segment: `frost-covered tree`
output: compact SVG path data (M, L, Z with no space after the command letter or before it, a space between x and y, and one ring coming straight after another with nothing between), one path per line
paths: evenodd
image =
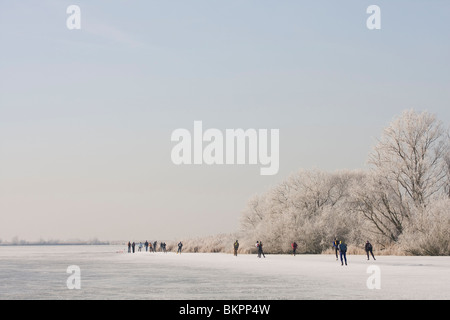
M450 255L450 200L446 195L433 201L426 208L414 208L412 218L405 226L405 232L401 235L399 243L405 252L415 255Z
M409 218L410 212L408 204L402 202L402 198L397 195L401 194L398 190L394 190L395 185L386 182L384 178L372 173L367 175L366 178L353 186L351 194L352 210L360 214L372 225L371 232L382 237L386 240L395 242L403 231L404 220Z
M349 237L348 241L356 239L356 233L352 231L358 228L359 218L353 215L348 205L349 187L364 174L360 172L350 172L346 171L331 173L315 170L308 171L302 170L295 173L267 192L251 199L242 215L241 224L243 233L251 240L246 242L250 244L258 240L264 241L267 252L290 252L290 245L294 240L299 244L298 252L313 253L319 253L330 247L332 240L336 235Z
M408 109L386 128L370 156L369 161L379 178L384 179L386 184L392 185L392 191L403 201L411 201L417 206L426 205L430 197L443 191L448 179L446 158L449 146L448 133L444 128L442 123L433 115L427 112L419 113Z
M259 224L263 219L266 212L264 204L264 199L256 194L248 201L246 209L243 212L240 223L241 223L241 229L245 231L252 229L256 229Z
M415 208L424 208L431 203L433 199L445 193L448 186L449 173L447 157L449 153L449 147L448 130L445 130L442 123L436 119L434 115L426 112L420 113L408 110L395 120L384 130L382 135L369 157L369 162L372 166L371 171L363 187L354 191L354 203L356 210L362 213L372 224L375 231L396 242L404 229L405 223L410 220Z
M445 189L445 193L449 199L450 197L450 151L449 149L445 157L445 161L446 173L447 177L444 189ZM448 139L449 141L450 139L450 138Z

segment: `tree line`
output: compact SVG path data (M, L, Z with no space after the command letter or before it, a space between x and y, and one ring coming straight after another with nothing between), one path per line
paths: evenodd
M266 192L250 199L241 217L241 233L249 246L256 239L264 241L267 252L288 253L293 240L299 244L298 251L306 253L321 253L329 249L335 236L344 239L350 247L363 247L365 241L370 239L379 249L389 248L399 252L416 255L450 255L450 137L448 128L432 114L425 112L419 113L412 110L406 110L385 128L368 157L369 170L347 170L330 173L318 170L300 170Z

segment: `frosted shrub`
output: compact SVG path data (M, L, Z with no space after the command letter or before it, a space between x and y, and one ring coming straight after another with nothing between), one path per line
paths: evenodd
M360 181L365 174L359 171L345 171L330 173L317 170L308 171L303 170L293 174L285 180L264 194L251 198L241 217L241 230L247 240L244 242L254 244L257 240L263 241L265 252L269 253L291 253L291 243L294 241L298 243L298 253L320 253L330 248L335 236L344 237L355 241L360 231L359 225L361 221L360 217L354 213L350 206L349 188L356 181Z
M415 209L411 220L405 229L400 239L400 244L403 250L408 253L414 255L430 255L435 256L450 255L450 198L442 198L434 201L424 209Z

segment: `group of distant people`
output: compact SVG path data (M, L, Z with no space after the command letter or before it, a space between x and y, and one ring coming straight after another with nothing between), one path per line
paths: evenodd
M340 260L342 265L347 265L347 259L346 255L347 251L347 245L336 237L333 242L333 247L335 251L336 261ZM138 250L140 253L145 246L145 252L156 252L157 245L157 241L152 242L145 241L145 243L140 242L138 246ZM373 246L368 240L365 245L365 249L367 256L367 260L370 260L370 254L374 260L376 260L373 253ZM255 245L257 252L257 258L265 257L263 249L263 245L262 241L257 241ZM128 242L128 253L135 253L136 243L134 242ZM234 252L234 256L237 256L238 251L239 247L239 243L237 239L233 244ZM295 257L298 245L295 241L291 245L292 249L292 253ZM177 254L181 254L183 245L181 241L177 244ZM160 251L166 253L166 243L161 241L160 246Z
M261 241L257 241L255 245L255 246L257 249L257 254L258 258L265 257L263 249L263 245ZM238 251L239 247L239 243L238 240L236 240L233 245L234 251L234 256L237 256Z
M346 255L347 251L347 245L343 242L335 238L333 242L333 246L335 251L336 259L337 262L339 260L338 256L338 252L339 254L341 265L344 265L344 261L346 266L347 264L347 259ZM365 245L365 249L367 256L367 260L371 260L369 255L371 255L374 260L376 260L373 253L373 247L371 243L367 240L366 244Z
M262 255L265 259L265 256L263 250L263 246L262 241L257 241L255 245L257 249L257 254L258 258L261 258Z
M347 245L343 242L337 239L336 237L333 242L333 246L335 250L336 257L336 261L340 260L342 265L347 265L347 259L346 255L347 251ZM370 254L374 260L376 260L373 253L373 246L368 240L365 245L365 249L367 256L367 260L370 260ZM259 258L263 257L265 258L262 241L257 241L255 245L257 249L257 257ZM238 239L236 240L233 246L234 248L234 256L237 256L239 245ZM292 253L295 257L297 248L298 248L298 244L294 241L291 245L292 249Z
M128 253L135 253L136 251L136 245L137 247L138 252L141 252L144 247L146 252L156 252L157 248L157 240L152 243L151 242L145 241L145 243L139 242L138 246L135 242L128 242ZM161 241L159 249L160 253L161 252L167 253L166 247L166 243Z

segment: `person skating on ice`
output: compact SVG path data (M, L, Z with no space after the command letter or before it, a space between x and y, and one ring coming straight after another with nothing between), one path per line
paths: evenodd
M347 265L347 260L346 255L347 249L347 245L341 241L340 240L339 249L340 257L341 261L341 265L343 265L345 260L345 265Z
M371 260L370 259L369 255L370 253L373 258L373 260L376 260L373 253L373 247L369 241L367 241L365 245L365 249L367 256L367 260Z
M233 246L234 250L234 256L237 256L238 248L239 248L239 244L238 240L236 240Z
M298 246L296 242L294 241L291 245L293 252L294 257L296 255L296 251Z
M258 251L258 255L260 259L261 255L265 258L265 256L263 250L263 245L261 241L259 241Z
M333 242L333 246L335 251L336 259L337 262L339 258L338 259L339 246L340 242L337 238L336 236Z

